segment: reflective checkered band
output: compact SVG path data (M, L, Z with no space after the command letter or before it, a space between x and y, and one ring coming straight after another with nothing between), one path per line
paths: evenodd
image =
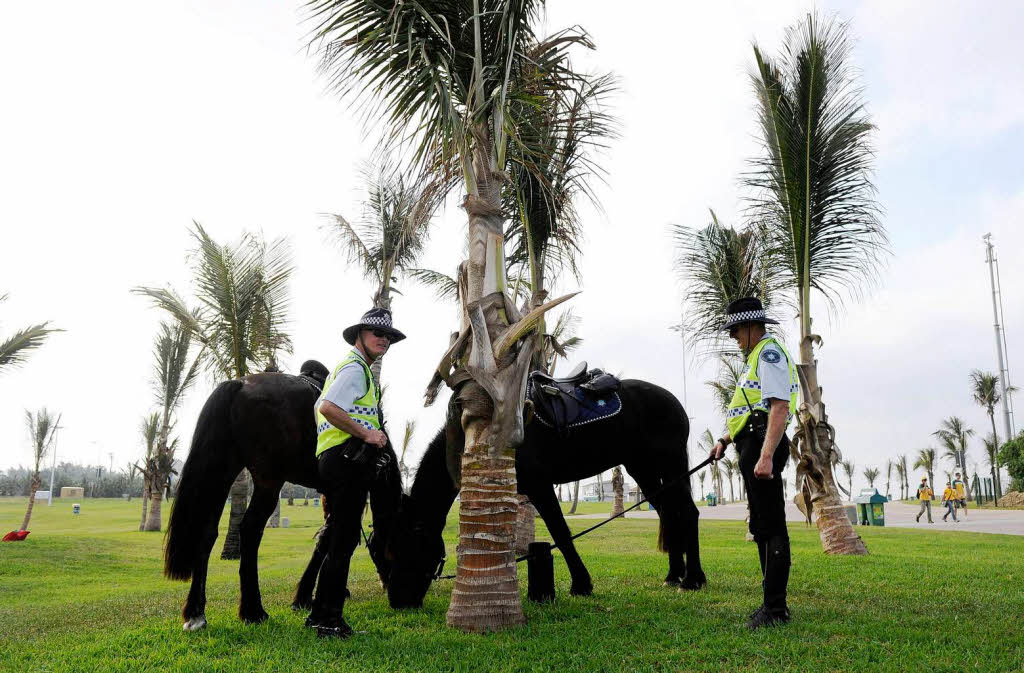
M363 324L387 327L392 327L391 316L387 314L376 316L364 316L363 321L362 319Z
M766 316L764 310L759 310L743 311L738 313L728 314L726 316L726 322L737 322L763 320Z
M351 408L343 408L344 411L350 415L357 414L361 415L376 416L378 413L378 409L374 407L356 405Z
M763 410L767 411L770 409L768 401L761 401L749 406L745 405L727 410L727 416L730 418L741 416L746 414L754 410Z
M744 380L741 384L743 388L759 390L762 388L761 383L757 381Z

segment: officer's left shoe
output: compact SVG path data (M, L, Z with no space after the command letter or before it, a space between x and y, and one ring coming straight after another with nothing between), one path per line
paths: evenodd
M762 627L778 626L789 622L791 618L788 609L784 609L780 612L773 612L762 606L752 614L747 626L751 630L755 630Z

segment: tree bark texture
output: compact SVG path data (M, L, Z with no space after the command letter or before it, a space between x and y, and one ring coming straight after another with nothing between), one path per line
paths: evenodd
M22 524L19 530L23 531L28 530L28 526L33 512L35 500L35 495L40 485L40 480L39 473L37 470L33 475L30 486L29 499L27 510Z
M577 510L579 499L579 490L580 482L575 480L574 487L572 505L569 512L570 515L575 514Z
M163 496L163 488L151 489L149 510L144 529L146 531L161 531L161 507Z
M516 541L515 545L517 554L523 554L529 552L529 545L535 541L536 518L537 514L536 510L528 498L522 495L518 496L519 503L517 515L516 536Z
M247 470L243 469L236 478L229 491L231 503L228 528L220 559L227 560L237 560L241 557L240 540L240 530L241 522L248 504L249 487Z

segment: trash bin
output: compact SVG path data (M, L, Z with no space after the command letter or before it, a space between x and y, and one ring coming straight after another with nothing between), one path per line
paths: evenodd
M72 512L74 516L80 514L81 509L81 505L77 503L73 504L73 508Z
M706 497L707 506L716 506L718 501L717 495L713 492L709 492Z
M871 488L862 490L858 496L854 499L854 503L857 507L858 513L858 523L861 525L884 526L884 505L886 498L878 493L877 489Z

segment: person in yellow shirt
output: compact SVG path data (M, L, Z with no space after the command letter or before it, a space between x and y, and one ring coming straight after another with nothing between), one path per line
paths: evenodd
M965 483L961 478L961 474L956 471L952 484L954 489L957 493L957 508L962 510L962 516L967 517L967 503Z
M934 523L931 511L931 501L934 495L932 490L927 481L927 477L922 477L921 483L917 491L917 495L921 503L921 507L915 519L919 523L921 515L927 512L927 518L929 523Z
M941 501L947 510L943 517L943 521L945 522L948 516L952 515L954 522L958 522L956 511L956 504L959 498L958 499L957 491L951 486L951 482L947 481Z

